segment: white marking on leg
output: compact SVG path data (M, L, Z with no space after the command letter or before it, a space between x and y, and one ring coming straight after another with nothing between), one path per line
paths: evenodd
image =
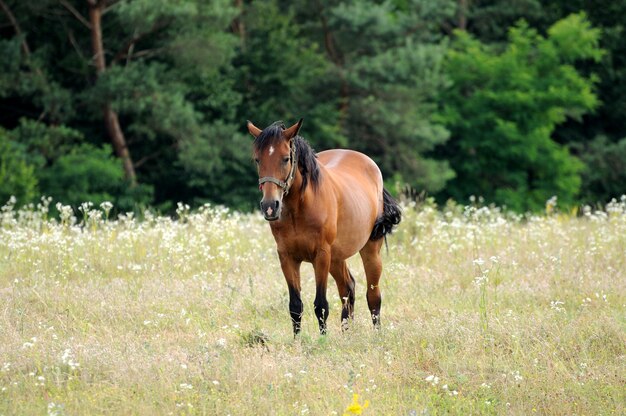
M270 146L269 149L269 155L271 156L274 152L275 150L273 146Z

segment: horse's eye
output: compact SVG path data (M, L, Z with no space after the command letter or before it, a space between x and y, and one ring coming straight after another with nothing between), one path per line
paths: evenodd
M290 161L290 157L287 157L283 158L283 163L286 164Z
M254 161L257 165L260 163L258 158L255 158Z

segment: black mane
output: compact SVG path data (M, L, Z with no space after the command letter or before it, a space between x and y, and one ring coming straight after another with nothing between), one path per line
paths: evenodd
M302 184L300 188L300 192L304 192L310 182L315 190L319 184L320 178L320 172L316 154L307 141L298 135L292 140L295 147L298 167L303 179ZM276 121L262 131L255 139L253 143L257 151L262 152L271 145L278 144L282 138L282 133L286 128L282 121Z

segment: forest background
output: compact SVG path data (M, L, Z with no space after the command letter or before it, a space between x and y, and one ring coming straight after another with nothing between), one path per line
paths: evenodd
M288 124L304 117L301 135L318 150L340 147L364 151L380 165L390 190L432 194L441 203L451 198L465 203L471 194L518 211L539 210L554 195L562 206L603 202L626 193L626 1L622 0L454 0L245 1L241 0L0 0L0 204L16 195L19 204L35 202L44 194L68 204L113 202L119 211L150 205L163 212L173 211L178 200L193 205L209 202L249 211L257 205L256 173L251 158L251 141L244 124L248 118L261 128L281 118Z

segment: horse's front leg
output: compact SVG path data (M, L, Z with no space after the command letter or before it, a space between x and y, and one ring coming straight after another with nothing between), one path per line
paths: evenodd
M314 302L314 309L319 325L320 332L322 335L326 334L326 322L329 312L328 302L326 296L327 283L331 260L330 247L324 247L319 249L313 262L316 282L316 296Z
M300 332L301 328L301 322L303 311L303 305L300 294L301 290L300 273L300 268L301 262L296 262L290 255L279 253L281 267L287 283L289 291L289 310L293 326L294 336Z

